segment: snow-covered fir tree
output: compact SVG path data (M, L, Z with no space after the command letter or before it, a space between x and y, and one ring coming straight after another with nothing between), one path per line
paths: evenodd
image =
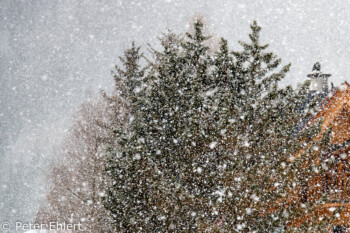
M132 90L130 125L123 129L119 128L106 166L113 183L105 200L105 206L110 212L118 231L161 231L165 230L190 231L221 230L225 231L270 232L288 225L293 218L312 209L316 203L309 203L307 207L298 200L288 196L294 189L303 188L298 180L310 178L316 169L322 173L322 165L312 162L316 155L325 151L329 144L329 133L317 140L313 140L320 132L319 124L302 130L297 127L302 122L309 118L315 105L310 104L307 109L300 110L307 99L308 82L295 90L291 87L280 88L278 84L285 76L289 69L289 64L276 71L282 61L271 52L265 52L269 45L261 45L259 40L260 28L255 21L251 26L250 42L240 42L243 51L234 52L229 50L226 40L222 39L219 50L213 55L208 53L208 48L204 42L210 37L203 34L201 21L195 21L193 33L187 33L185 37L169 33L161 39L162 51L151 50L155 60L148 60L150 69L141 79L137 74L127 78L141 80L137 86L128 86ZM302 159L291 159L298 153L303 153ZM305 169L298 171L296 164L303 164ZM127 79L121 85L128 85Z

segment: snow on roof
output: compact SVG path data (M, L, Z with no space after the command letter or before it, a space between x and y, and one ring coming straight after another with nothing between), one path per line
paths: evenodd
M346 81L340 85L340 88L339 86L340 91L344 91L348 89L350 87L349 83L347 83Z

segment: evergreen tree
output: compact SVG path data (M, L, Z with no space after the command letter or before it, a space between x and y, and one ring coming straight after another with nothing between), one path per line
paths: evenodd
M113 183L105 200L105 205L114 220L117 231L162 231L166 229L182 231L196 231L213 230L270 232L291 223L291 219L307 210L301 206L299 200L287 198L287 194L298 188L298 179L311 177L316 168L322 173L322 164L315 164L312 159L325 152L329 142L329 135L325 135L321 140L313 140L320 132L320 124L301 130L297 126L304 120L310 117L315 105L311 104L307 110L300 111L307 97L308 82L296 91L291 87L279 88L278 84L285 76L289 69L290 63L276 72L282 61L271 52L265 52L269 45L260 45L259 34L261 29L255 21L251 26L250 43L239 42L243 47L243 51L231 52L228 48L226 40L222 39L220 49L213 55L209 55L205 41L210 37L203 34L203 24L198 20L194 25L194 32L186 34L185 38L170 33L161 39L162 51L150 50L155 59L149 62L150 69L146 72L139 64L139 50L134 47L126 52L122 61L126 70L117 72L116 87L126 91L121 95L129 104L130 120L128 126L115 130L116 143L110 147L109 159L106 165L108 172ZM297 160L291 163L291 157L298 153L302 156ZM307 169L297 170L301 165L305 165Z
M146 67L141 67L140 60L143 56L139 48L132 42L132 47L125 51L124 57L119 57L124 69L116 66L116 73L112 72L115 82L115 96L110 97L105 94L106 99L111 105L120 100L124 101L127 108L129 122L124 125L117 125L114 129L114 134L115 142L110 145L106 170L112 182L111 188L109 187L108 194L105 198L105 207L109 211L117 229L137 229L140 231L146 231L154 228L152 222L156 220L152 214L154 205L152 201L155 196L151 193L152 187L157 187L153 184L154 172L155 170L149 158L144 156L144 151L142 147L145 142L144 137L145 131L139 126L145 124L145 120L140 115L143 104L141 101L145 91L146 86L145 81L145 73Z
M230 109L225 118L231 120L224 132L228 142L224 152L235 157L227 160L224 191L226 199L220 206L222 213L218 215L218 220L227 230L231 229L264 232L268 232L285 225L301 211L300 206L288 205L286 195L296 188L289 185L296 184L300 180L314 175L313 170L317 168L322 171L310 158L315 158L315 151L309 150L313 146L307 145L307 150L302 142L306 140L311 140L317 136L320 130L319 124L297 133L295 129L299 122L309 118L316 105L311 103L307 111L298 111L307 100L306 90L310 87L308 82L298 90L294 90L289 86L283 89L278 88L278 82L284 78L289 69L290 64L283 67L278 73L273 72L282 62L272 52L265 52L269 45L259 45L259 33L261 29L255 22L251 26L250 43L240 42L243 47L243 52L233 52L235 59L234 64L225 67L225 62L224 58L228 56L224 39L217 57L220 71L223 66L225 71L232 70L234 75L232 88L228 93L233 93L228 107L222 109ZM302 171L297 171L298 166L289 161L291 156L304 148L303 160L298 161L299 167L304 167L307 163L309 167ZM330 144L327 134L323 141L313 142L314 146L321 149L319 153L325 153ZM226 84L231 83L226 81L227 76L221 71L218 75L222 74ZM271 209L271 203L280 203L284 203ZM306 213L312 207L303 209ZM293 200L297 203L300 200ZM221 202L223 197L219 197Z

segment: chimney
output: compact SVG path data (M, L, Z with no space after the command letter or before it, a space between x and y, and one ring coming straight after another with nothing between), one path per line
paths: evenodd
M314 65L311 73L306 76L311 79L310 90L310 91L319 93L320 94L327 93L328 91L328 77L332 76L330 75L332 74L323 74L321 71L321 66L319 62L316 62Z

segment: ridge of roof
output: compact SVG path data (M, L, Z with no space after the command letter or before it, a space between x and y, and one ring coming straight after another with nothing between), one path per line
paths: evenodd
M311 125L318 119L326 112L327 112L338 98L337 96L340 94L345 92L346 91L350 91L350 84L346 81L343 83L338 87L334 87L329 94L331 94L321 100L320 108L314 116L310 117L310 118L304 126L303 128L309 127ZM341 87L345 87L345 89L343 88Z

